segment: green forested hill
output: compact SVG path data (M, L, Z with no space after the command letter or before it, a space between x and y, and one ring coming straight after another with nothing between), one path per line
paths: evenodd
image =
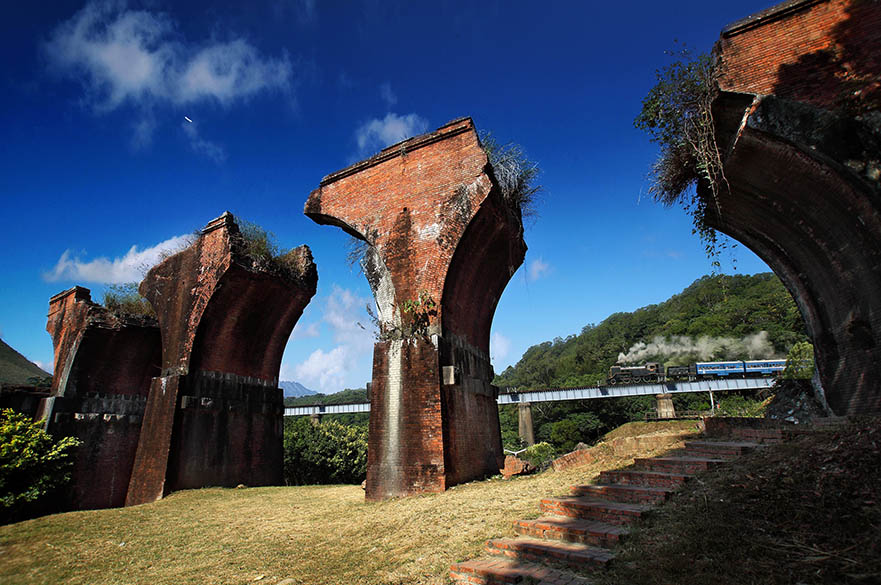
M0 339L0 383L25 384L35 383L38 380L32 380L33 377L42 381L51 375L44 371L23 356L7 344Z
M662 303L645 307L630 313L615 313L598 325L586 325L580 334L545 342L529 348L518 363L496 376L494 383L501 387L532 388L588 385L603 381L610 366L618 362L620 354L627 354L629 363L659 361L666 364L689 363L695 360L760 358L776 356L784 357L793 344L807 339L802 320L793 300L778 278L770 272L753 275L719 275L702 277L679 294Z

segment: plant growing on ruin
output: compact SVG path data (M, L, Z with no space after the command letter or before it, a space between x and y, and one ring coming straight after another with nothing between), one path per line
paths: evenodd
M480 135L481 145L486 153L494 175L499 186L504 199L509 206L520 213L522 217L532 217L537 214L536 207L538 195L543 191L543 186L537 183L540 170L538 164L527 157L521 146L513 143L501 144L497 142L491 133L485 132Z
M43 512L42 506L51 505L52 496L57 496L60 489L70 481L72 463L71 452L81 442L73 437L65 437L56 441L42 429L42 422L33 422L26 416L4 408L0 413L0 516L6 521L14 521Z
M239 228L239 234L237 240L241 248L242 253L251 261L253 266L258 269L277 273L288 278L300 278L300 268L290 253L294 250L281 248L277 243L275 235L256 223L236 217L235 221Z
M103 300L103 305L108 309L119 316L146 316L155 318L156 314L150 302L139 293L137 283L129 283L108 285L104 293Z
M729 245L720 241L716 231L705 221L709 204L715 206L716 213L722 215L718 197L722 189L727 188L721 155L716 141L712 105L718 91L719 68L714 57L705 53L694 57L687 48L672 54L680 57L676 62L656 72L657 82L643 100L641 111L634 121L636 127L649 133L651 141L660 145L661 151L649 172L650 184L649 191L656 200L667 206L679 202L693 218L694 232L699 235L714 266L718 266L718 254ZM710 195L711 201L699 196L696 189L699 184L706 188Z
M437 316L437 305L430 295L427 291L421 291L414 300L405 300L401 305L402 317L405 322L403 326L405 337L423 336L427 335L432 317Z

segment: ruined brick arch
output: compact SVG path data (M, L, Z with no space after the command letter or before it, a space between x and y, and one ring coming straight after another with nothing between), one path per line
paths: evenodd
M858 156L867 145L859 142L860 131L852 122L831 113L771 97L753 102L753 96L724 93L716 103L717 124L722 144L730 153L725 162L725 171L730 190L720 196L721 213L710 203L707 222L752 249L777 273L795 299L814 344L819 377L829 406L838 415L881 411L881 383L876 369L881 355L881 216L877 189L836 160ZM841 138L848 137L846 152L840 149ZM747 123L740 128L741 116Z
M522 220L517 216L513 221L507 216L516 214L504 203L498 189L494 187L468 225L458 244L451 261L441 300L443 329L463 337L475 348L489 348L491 326L497 305L504 290L517 267L522 263L526 250L523 240Z
M213 294L203 313L194 339L190 366L190 370L222 371L269 381L277 381L284 350L290 333L305 307L305 303L290 303L290 289L274 278L241 270L231 270L225 275L223 283Z
M374 347L366 493L368 500L443 489L461 482L497 473L503 460L492 368L489 362L489 327L500 293L522 261L526 250L520 218L503 204L471 118L460 118L424 135L390 146L371 158L325 177L306 203L304 213L318 223L334 225L369 243L364 270L376 298L383 338ZM409 331L405 305L427 294L436 304L423 331Z

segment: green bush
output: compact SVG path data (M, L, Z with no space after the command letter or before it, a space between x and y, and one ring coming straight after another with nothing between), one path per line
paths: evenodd
M788 354L785 367L782 373L783 379L803 379L808 380L812 378L814 367L814 353L812 344L806 341L793 344Z
M360 426L346 426L330 419L314 425L308 417L289 417L285 419L284 438L284 477L287 485L299 485L359 483L366 477L367 447L367 428Z
M39 514L52 505L53 495L70 481L72 464L71 451L81 443L76 438L68 437L56 441L42 429L40 422L33 422L26 416L4 408L0 413L0 516L7 522L15 521Z
M764 414L765 404L761 401L752 400L738 395L732 395L721 399L718 404L718 414L723 416L738 417L762 417Z
M527 461L532 465L536 467L540 467L543 464L553 460L555 458L556 454L554 447L550 444L546 442L540 442L528 447L524 452L519 455L520 459Z
M108 309L119 315L142 315L152 317L156 316L154 309L147 299L141 296L138 290L138 284L133 282L131 283L108 285L103 298L103 305Z

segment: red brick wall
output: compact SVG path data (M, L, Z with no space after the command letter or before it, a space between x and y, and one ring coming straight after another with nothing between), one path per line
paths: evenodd
M154 380L145 414L144 427L129 490L128 505L152 501L174 489L224 485L268 485L282 482L282 393L277 387L281 358L290 333L316 289L317 274L309 249L303 245L286 256L296 268L284 274L271 266L258 265L244 254L233 215L227 213L207 224L199 239L185 250L170 257L152 269L141 284L141 293L152 302L159 320L163 339L163 376Z
M486 157L470 119L462 118L429 133L388 148L375 156L325 178L309 198L304 213L319 223L335 225L367 241L372 246L366 273L379 303L384 332L398 341L384 341L375 345L368 465L367 498L374 499L423 491L439 491L454 484L498 472L502 460L495 390L490 384L493 375L488 356L490 327L495 307L511 275L521 264L526 251L519 212L508 209L493 181ZM398 316L406 323L409 316L402 308L424 292L438 305L430 317L428 331L413 335L396 330ZM442 382L443 368L455 369L455 380L445 386Z
M879 94L879 77L881 69L881 4L876 0L802 0L786 2L730 26L724 30L717 49L721 55L723 67L720 85L723 90L759 94L770 94L827 108L837 107L849 102L877 101Z
M153 319L138 317L119 317L91 301L89 289L76 287L51 298L47 329L54 338L56 373L53 379L53 399L47 401L47 430L57 437L74 436L84 442L77 450L68 505L75 509L90 509L120 506L124 504L135 456L146 399L152 377L158 375L161 352L159 329Z

